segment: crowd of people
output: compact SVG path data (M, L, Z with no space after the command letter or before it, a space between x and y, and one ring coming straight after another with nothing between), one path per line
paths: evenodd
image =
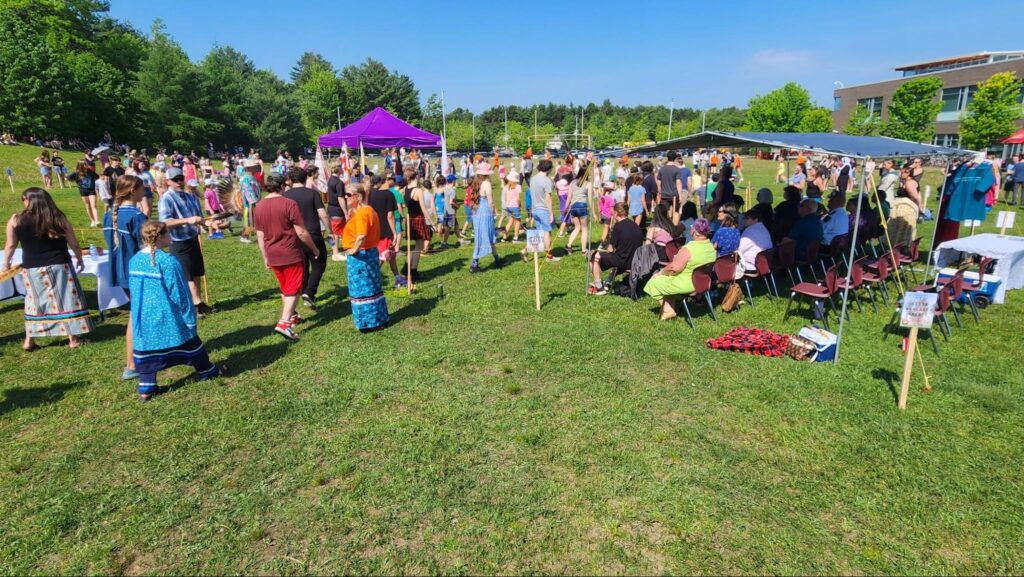
M382 329L390 323L384 287L402 288L416 282L422 255L449 248L452 235L460 246L472 244L471 274L506 265L498 249L499 242L517 243L526 229L541 231L546 262L582 254L593 280L587 292L598 296L610 293L609 276L642 270L639 292L659 301L663 320L675 317L678 300L694 292L693 272L724 256L733 256L740 274L755 267L757 255L783 242L793 242L798 260L815 244L827 250L857 227L870 232L888 217L890 234L910 240L923 208L918 186L924 169L916 159L899 168L888 159L878 167L877 194L868 195L857 214L856 170L876 172L872 161L859 166L847 159L799 160L776 205L770 188L759 189L754 206L746 207L736 187L743 159L735 153L697 152L687 167L684 156L673 151L659 159L596 159L591 155L533 158L531 151L507 165L498 158L468 157L446 165L403 150L386 150L380 175L346 155L320 164L281 152L266 173L258 152L224 154L217 170L207 157L158 150L152 163L148 155L129 150L124 164L117 155L84 153L69 178L78 186L91 226L103 226L110 264L110 283L125 290L131 301L123 380L137 379L141 400L162 392L156 381L157 372L180 363L194 366L202 379L222 371L211 363L196 330L197 320L216 311L201 299L199 281L207 272L199 235L214 241L235 233L242 243L256 242L265 266L278 283L283 306L273 330L288 340L298 340L299 303L315 312L319 287L330 260L344 262L355 328L364 332ZM37 160L45 184L22 193L24 209L8 221L4 270L10 269L12 250L21 245L26 288L24 349L33 350L36 338L66 336L73 348L92 327L75 271L82 271L83 253L70 222L46 190L58 155L43 152ZM564 257L553 254L552 236L567 237ZM461 178L465 187L462 228L456 188ZM600 225L599 241L591 245L592 225Z

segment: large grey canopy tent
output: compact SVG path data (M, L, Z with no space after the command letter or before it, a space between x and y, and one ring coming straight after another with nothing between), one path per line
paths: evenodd
M939 156L951 157L978 154L971 151L923 144L885 137L869 136L856 136L834 133L782 133L705 131L691 135L629 150L629 155L684 149L727 147L761 147L803 150L858 159ZM848 266L842 306L835 360L838 364L847 311L849 290L852 276L852 266ZM859 227L854 227L850 243L850 252L847 262L853 264ZM864 191L866 184L866 175L861 171L860 191ZM857 213L861 212L864 194L858 194ZM940 204L943 194L941 189L939 194Z

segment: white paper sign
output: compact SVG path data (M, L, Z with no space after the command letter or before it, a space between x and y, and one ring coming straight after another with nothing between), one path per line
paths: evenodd
M1006 228L1013 228L1015 220L1016 211L999 211L996 226L1001 229Z
M544 234L542 231L534 229L528 229L526 232L526 249L528 253L540 253L544 252Z
M914 292L907 292L904 298L900 322L900 327L911 328L930 329L933 323L937 305L938 293Z
M966 220L962 222L962 225L970 228L971 227L979 227L983 224L981 220Z

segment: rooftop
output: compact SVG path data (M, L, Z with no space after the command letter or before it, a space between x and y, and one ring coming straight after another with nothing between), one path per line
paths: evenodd
M903 72L904 77L941 71L970 66L980 65L1024 58L1024 51L998 51L990 52L986 51L973 54L911 64L895 67L896 72Z

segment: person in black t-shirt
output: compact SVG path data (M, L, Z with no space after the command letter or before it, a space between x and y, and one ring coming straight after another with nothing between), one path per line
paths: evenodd
M385 181L378 175L373 175L370 180L371 191L369 195L369 204L377 213L381 228L380 239L378 245L379 257L382 262L387 261L395 278L395 288L405 286L406 280L397 267L395 231L395 213L398 209L398 205L394 195L390 190Z
M327 193L328 197L327 212L330 223L330 230L333 240L333 250L332 261L343 261L344 257L340 251L342 237L347 219L347 208L345 184L341 178L342 168L341 162L336 159L330 162L329 167L331 174L327 182Z
M644 244L645 237L637 223L628 217L628 205L624 203L617 203L613 209L613 216L614 224L611 230L608 251L594 253L591 265L593 269L594 279L592 286L588 288L588 293L602 295L608 292L601 277L601 271L613 269L619 274L630 268L635 251Z
M327 250L322 230L328 228L328 217L319 192L304 186L307 179L307 171L296 166L288 170L287 176L288 188L281 195L296 202L303 219L305 227L318 251L317 257L304 247L304 277L301 298L309 309L316 311L316 295L327 264Z
M643 175L643 180L642 185L646 191L645 198L648 212L653 213L655 204L658 194L658 186L656 177L654 175L654 164L650 161L644 161L641 166L641 170Z

